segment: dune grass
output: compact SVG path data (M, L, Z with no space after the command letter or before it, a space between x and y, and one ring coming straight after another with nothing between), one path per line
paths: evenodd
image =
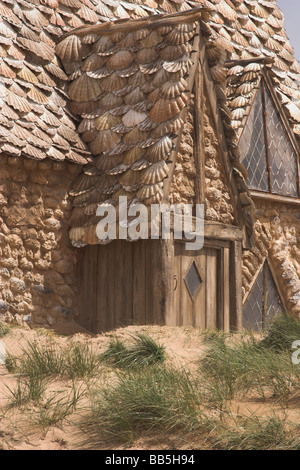
M20 356L9 358L10 366L18 378L17 387L11 391L11 405L20 407L30 402L34 403L36 415L35 423L43 428L61 425L74 413L82 396L86 398L81 427L87 437L87 442L82 443L82 448L94 448L115 442L130 445L143 435L146 439L156 436L175 436L175 442L181 442L187 448L223 449L268 450L279 449L300 450L300 425L289 422L287 410L293 400L294 411L300 405L300 367L292 364L292 343L300 338L299 320L285 314L275 318L267 331L262 334L227 333L210 330L201 333L205 347L195 369L175 367L166 354L165 348L147 334L136 333L126 342L116 337L112 338L106 350L100 354L87 343L69 343L63 349L50 340L43 343L28 343ZM245 410L233 412L232 404L234 400L239 404L245 402L260 403L268 411L259 416ZM54 379L72 381L73 387L62 393L49 390L49 385ZM102 372L107 374L108 380L104 380Z
M4 337L5 336L9 333L10 329L10 327L5 323L1 321L0 322L0 338Z
M103 353L101 357L103 361L116 367L121 368L143 367L152 365L158 363L163 363L165 360L165 348L156 342L147 334L137 333L131 337L133 343L127 345L122 341L117 338L112 339L107 350Z
M146 368L130 369L118 374L117 381L114 385L109 384L101 390L94 393L94 404L93 411L85 422L85 426L89 433L101 439L106 437L129 441L133 440L143 432L160 430L166 432L182 430L189 432L198 427L199 401L199 394L191 377L184 371L162 365L157 365Z

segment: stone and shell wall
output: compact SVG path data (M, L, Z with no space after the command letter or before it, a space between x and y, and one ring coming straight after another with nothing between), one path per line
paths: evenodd
M285 308L290 312L300 317L300 211L298 206L266 201L260 201L256 200L256 221L255 226L256 238L256 242L253 248L243 253L243 295L244 300L251 289L257 274L267 257L272 266L281 295L283 298Z
M230 194L223 166L222 159L217 136L214 126L210 106L204 93L203 100L203 107L201 111L203 120L205 161L205 173L202 183L205 187L205 219L226 224L235 224ZM195 182L196 172L194 156L194 119L192 107L193 101L187 113L187 117L184 126L170 190L170 203L176 203L193 204L195 201Z
M66 162L58 163L48 159L40 162L31 159L1 155L0 162L0 288L0 319L19 322L30 321L35 325L51 326L55 323L72 317L77 314L76 310L78 302L79 283L78 268L82 250L72 248L68 235L68 222L71 212L71 203L67 191L82 168L78 165Z

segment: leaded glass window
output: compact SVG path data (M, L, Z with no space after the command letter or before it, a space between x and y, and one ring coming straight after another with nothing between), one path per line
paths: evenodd
M297 156L293 147L271 96L266 86L263 83L258 91L250 112L245 128L241 136L239 144L242 156L242 161L248 172L248 184L250 189L281 195L295 197L299 197Z
M266 262L258 276L254 285L243 307L243 327L249 329L256 331L260 330L269 326L275 316L283 311L283 306L275 283L271 272L267 262Z
M298 197L297 170L297 165L296 154L287 135L278 113L273 103L273 100L265 87L265 97L267 134L270 163L270 177L272 184L272 192L276 194L285 195L294 197Z
M267 168L267 159L265 137L264 127L263 108L262 89L260 89L253 105L244 131L240 140L240 147L242 151L243 159L242 161L248 172L248 180L250 188L252 189L269 192L269 184Z

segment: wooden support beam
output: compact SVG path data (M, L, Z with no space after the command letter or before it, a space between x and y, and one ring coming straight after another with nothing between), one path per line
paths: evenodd
M200 61L203 72L205 86L212 113L215 129L219 139L219 145L224 166L226 177L228 182L229 190L233 202L234 214L235 218L239 226L244 226L244 223L242 207L240 203L239 194L232 168L227 147L227 144L222 121L220 114L215 88L206 56L204 43L200 43Z

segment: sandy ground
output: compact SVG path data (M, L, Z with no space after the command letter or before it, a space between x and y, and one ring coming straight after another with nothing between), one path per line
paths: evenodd
M129 340L132 334L138 332L147 333L155 340L165 346L168 361L174 365L187 368L192 371L198 366L199 357L205 352L206 348L199 330L183 327L149 326L141 327L131 326L101 335L92 335L87 333L75 323L64 323L57 328L58 333L47 330L33 329L12 328L7 336L3 337L7 352L14 355L20 355L28 341L45 342L50 338L56 343L64 347L68 345L70 341L87 343L100 353L106 349L112 337L116 336L120 339ZM80 449L86 437L77 424L83 419L87 403L87 397L81 400L75 412L64 421L63 425L46 427L37 424L37 417L40 411L32 405L9 409L10 395L9 389L15 389L17 382L17 376L8 373L6 367L0 365L0 449L7 450L63 450ZM288 410L283 410L277 405L246 400L232 402L231 408L234 413L251 414L264 416L270 412L282 413L283 418L288 413L288 420L299 424L299 402L294 406L290 406ZM67 380L57 380L51 382L47 388L47 397L53 397L72 392L72 382ZM160 448L171 449L172 443L166 438L164 443L160 440L155 445L155 440L150 443L143 440L137 441L130 449ZM121 450L123 447L110 447L107 443L97 448ZM105 380L110 380L108 374ZM83 389L86 384L82 383Z

